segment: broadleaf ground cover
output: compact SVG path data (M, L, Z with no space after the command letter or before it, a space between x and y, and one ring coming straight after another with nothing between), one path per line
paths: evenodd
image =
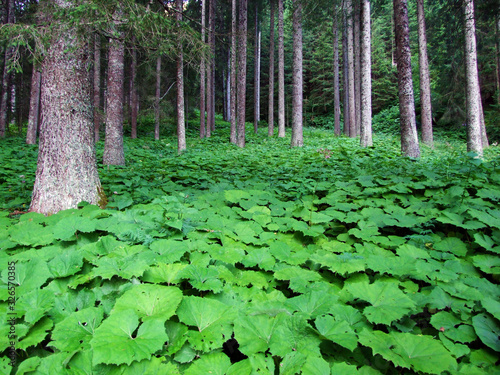
M352 139L335 138L328 132L308 130L304 148L290 149L287 140L250 135L244 151L228 144L224 129L208 140L191 139L187 153L177 156L175 140L127 140L127 167L100 167L100 177L110 202L106 210L86 205L47 217L33 213L18 214L28 207L36 160L36 149L10 138L2 146L0 237L2 268L0 276L0 374L493 374L498 373L500 322L499 254L500 236L500 160L497 148L488 149L484 160L476 159L452 143L439 142L435 150L425 149L421 160L414 161L400 157L397 140L389 137L378 138L376 148L360 149ZM15 312L16 367L10 368L9 314ZM9 310L9 280L15 284L16 302L13 310ZM15 278L11 281L7 262L15 262Z

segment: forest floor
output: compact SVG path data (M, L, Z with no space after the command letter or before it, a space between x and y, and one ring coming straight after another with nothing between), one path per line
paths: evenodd
M357 139L333 136L332 131L305 129L303 148L289 148L290 140L248 133L245 150L228 143L227 124L209 139L188 138L188 151L178 156L175 137L154 141L151 134L125 142L126 167L101 166L103 142L98 143L99 176L109 201L105 211L89 204L47 217L36 213L14 214L28 209L36 167L37 146L26 146L21 138L2 139L0 175L0 311L0 374L208 374L207 370L220 374L441 374L498 374L500 343L500 151L498 147L487 149L483 161L466 154L464 141L438 134L434 150L423 146L419 161L401 157L397 136L376 135L374 148L360 149ZM17 360L14 370L9 365L12 345L16 350ZM15 325L11 324L9 312L15 314Z

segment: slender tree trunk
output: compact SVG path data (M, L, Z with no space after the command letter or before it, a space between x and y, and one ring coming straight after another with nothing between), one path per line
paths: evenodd
M247 0L239 0L239 24L238 31L239 35L238 42L238 72L237 95L237 145L242 148L245 146L245 122L246 102L245 104L246 97L245 95L246 89L247 41Z
M155 102L154 106L155 116L155 140L160 140L160 107L161 85L161 56L158 56L156 63L156 75L155 98Z
M8 46L5 50L4 61L4 67L3 71L1 92L0 103L0 138L5 137L6 133L7 122L9 86L9 82L11 81L11 73L8 72L8 61L12 58L13 52L13 48ZM6 23L15 23L14 12L14 0L6 0L5 4L6 18Z
M430 77L427 50L426 27L425 23L424 0L417 0L418 37L419 43L419 62L420 84L421 110L422 138L423 143L433 148L432 108L431 103Z
M489 147L489 143L486 131L486 129L484 117L484 113L483 108L482 101L480 98L479 103L479 111L480 117L481 133L482 145L483 149Z
M208 88L210 91L210 116L209 125L212 133L215 129L215 103L216 99L215 94L215 55L216 51L215 40L215 21L216 0L210 0L209 15L209 41L211 52L211 56L210 63L211 67L210 71L211 79L211 84Z
M337 137L341 134L340 123L340 93L339 70L339 55L338 20L338 16L337 3L334 4L333 27L333 79L334 101L334 132Z
M355 84L354 49L354 40L353 15L352 0L346 0L347 24L347 51L348 73L348 99L349 121L349 136L353 138L357 136L356 111Z
M206 106L206 78L205 74L206 70L206 60L205 55L202 55L200 67L200 138L204 138L206 134L205 126ZM206 7L206 0L202 0L201 29L201 33L202 43L205 44L205 35L206 31L205 29Z
M361 89L360 91L361 101L360 105L361 109L361 137L360 141L362 147L368 147L373 145L372 136L372 114L371 91L371 49L370 8L370 0L362 0L361 5L361 57L360 61L361 69Z
M500 107L500 6L499 4L499 9L497 10L497 14L495 23L496 31L496 40L495 38L496 44L495 42L496 50L496 67L497 89L497 102Z
M109 47L109 53L107 85L107 103L106 124L105 145L103 157L103 163L106 165L124 165L125 161L123 143L123 108L124 86L124 51L123 32L119 32L117 38L110 38ZM116 25L120 20L122 16L121 8L117 8L114 15Z
M39 125L40 111L41 77L41 72L34 61L33 67L33 71L32 76L30 98L30 104L28 124L26 142L28 144L36 144L37 140L37 132Z
M293 13L293 70L292 113L292 134L291 145L292 147L303 146L303 68L302 23L302 0L293 0L293 4L294 8Z
M99 140L100 136L100 129L101 117L100 104L101 98L100 93L101 87L100 83L101 75L101 35L96 33L94 36L94 59L93 82L93 91L94 125L94 137L96 144Z
M236 144L237 140L236 121L237 121L236 117L236 88L237 84L236 69L236 51L237 47L236 43L237 35L236 10L237 4L236 0L232 0L232 13L231 26L232 24L231 33L231 86L230 93L231 91L230 108L231 116L230 124L230 143Z
M351 127L350 121L349 98L349 62L348 57L347 26L347 19L346 2L347 0L343 0L343 30L342 43L343 65L343 104L344 126L344 134L350 137L351 135L350 131Z
M401 147L403 155L417 159L420 155L416 125L411 63L411 57L409 37L409 27L407 7L407 0L393 0L393 4L395 16L396 54L398 77L399 106L400 110L401 134Z
M354 0L354 10L353 14L354 26L354 72L355 94L354 93L355 101L356 127L356 136L359 136L361 132L361 48L360 41L361 37L360 26L360 10L360 0Z
M475 153L481 156L483 152L482 141L480 117L480 90L478 76L476 45L474 10L474 5L473 0L464 0L465 32L465 61L466 79L467 101L466 111L467 115L467 150Z
M225 107L226 115L226 121L229 122L231 121L231 52L229 48L228 52L228 56L226 72L226 103Z
M275 34L275 0L270 0L270 30L269 65L269 90L268 113L268 136L274 136L274 64Z
M283 0L278 0L278 137L285 137L285 91L284 62L284 7Z
M102 189L97 171L94 142L90 88L90 79L86 63L87 46L83 40L79 39L75 29L63 29L65 30L56 32L45 55L42 67L43 73L43 85L41 91L41 126L38 161L30 211L46 214L53 214L61 210L76 207L82 200L103 207L106 203L106 198ZM74 7L74 2L66 0L53 0L56 7Z
M177 77L176 81L177 85L177 127L178 149L179 154L186 149L185 122L184 94L184 86L183 63L183 56L182 45L183 44L179 43L179 53L177 57ZM177 22L177 26L180 27L180 23L182 22L183 0L176 0L177 9L176 18Z
M255 40L254 59L255 63L254 80L254 132L257 133L258 131L258 123L260 119L260 58L261 38L261 34L259 24L258 8L258 4L256 1L255 6Z
M137 49L135 45L135 37L133 37L132 45L131 58L131 63L130 92L130 100L131 114L130 118L131 122L131 138L137 138L137 127L138 107L137 86L136 82L137 70Z

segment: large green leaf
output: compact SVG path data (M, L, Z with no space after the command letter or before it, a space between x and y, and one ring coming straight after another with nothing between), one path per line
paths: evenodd
M333 316L327 315L325 316L321 316L316 319L315 322L316 327L319 333L326 338L352 351L357 347L358 340L356 334L350 325L344 320L336 320Z
M219 352L213 352L203 356L198 360L194 361L192 365L183 373L186 375L206 375L210 374L219 375L225 375L231 365L231 362L228 356L223 353Z
M484 344L496 351L500 353L500 326L499 321L486 314L478 314L472 318L473 326L478 336Z

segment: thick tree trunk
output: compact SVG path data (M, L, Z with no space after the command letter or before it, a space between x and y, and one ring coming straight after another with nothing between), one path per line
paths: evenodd
M123 33L119 32L117 38L110 38L109 47L108 75L107 80L107 104L106 121L105 144L103 159L104 165L124 165L125 161L123 143L123 108L124 86L124 50ZM115 12L115 23L118 23L121 17L121 9L118 8Z
M41 72L34 62L33 67L31 86L30 97L30 104L28 124L26 140L26 144L36 144L37 140L37 133L39 126L40 111L41 77Z
M179 154L186 149L185 122L184 94L184 86L183 63L183 57L182 44L179 44L179 53L177 57L177 75L176 79L177 87L177 127L178 149ZM180 23L182 22L183 0L176 0L177 9L176 18L178 27L180 27Z
M466 79L467 101L466 111L467 115L467 150L475 153L481 156L483 152L482 141L480 117L480 89L479 85L477 63L476 42L475 31L474 8L473 0L464 0L465 32L465 61Z
M284 62L284 8L283 0L278 0L278 137L285 137L285 91Z
M232 0L231 38L231 80L230 84L231 86L230 93L231 91L230 108L231 116L230 123L230 143L236 144L237 140L237 136L236 123L237 119L236 112L236 88L237 84L236 67L237 33L236 10L237 4L236 0Z
M130 102L131 114L130 118L131 124L131 138L137 138L137 128L138 106L138 99L136 79L137 73L137 49L134 44L135 44L135 38L133 38L133 44L131 54L131 67L130 69L131 73L130 80Z
M347 33L347 52L348 74L348 99L349 121L349 136L353 138L357 136L356 111L355 84L354 49L354 36L352 0L346 0L345 5L346 3Z
M361 17L360 10L360 0L354 0L354 10L353 14L354 28L354 64L355 102L356 126L356 136L359 136L361 132L361 46L360 15Z
M393 0L395 18L396 56L398 76L399 105L400 111L401 133L401 144L402 154L409 157L416 158L420 157L420 151L418 141L414 104L414 99L411 64L411 57L409 37L409 27L407 5L407 0Z
M293 74L292 79L293 83L292 96L292 134L291 145L292 147L303 146L303 57L302 34L302 0L293 0L293 4L294 8L293 13Z
M370 0L362 0L361 5L361 57L360 61L361 69L361 85L360 96L361 101L360 105L361 111L361 133L360 142L362 147L368 147L373 145L372 136L372 114L371 91L371 49L370 8Z
M93 81L93 94L94 132L94 137L96 144L99 140L100 136L100 128L101 118L100 103L101 99L100 94L101 87L100 83L101 75L101 35L96 33L94 36L94 58Z
M261 34L259 24L258 8L258 4L256 1L255 6L255 37L254 60L255 64L254 77L254 132L257 133L258 131L258 123L260 120L260 63L261 51L260 53L261 45Z
M239 0L239 24L238 31L239 35L238 42L238 71L237 94L237 145L242 148L245 146L245 132L246 94L246 69L247 61L246 63L247 55L247 0Z
M204 138L206 134L205 126L206 122L206 113L206 75L205 77L206 69L206 59L204 54L201 59L200 70L200 138ZM202 0L201 28L201 33L202 43L205 44L205 36L206 30L205 26L206 10L206 0Z
M158 56L156 63L156 74L155 97L154 109L155 115L155 140L160 140L160 107L161 85L161 56Z
M270 35L269 58L269 90L268 113L268 136L274 136L274 63L275 35L275 4L274 0L270 0Z
M339 44L338 31L339 33L338 24L338 15L337 6L335 3L334 7L333 24L333 79L334 101L334 132L338 137L341 133L340 122L340 92L339 69L340 64L339 61Z
M61 210L76 207L82 200L103 207L106 203L106 198L102 189L98 175L95 156L89 74L87 68L85 55L87 48L82 40L77 39L76 29L66 29L55 34L46 53L42 67L43 71L43 85L41 91L41 107L42 115L38 163L30 210L46 214L53 214ZM53 3L58 7L71 7L75 4L67 0L54 0Z
M430 77L427 50L426 27L425 23L424 0L417 0L418 37L419 43L419 63L420 85L421 111L422 137L423 143L433 148L432 108L431 103Z

